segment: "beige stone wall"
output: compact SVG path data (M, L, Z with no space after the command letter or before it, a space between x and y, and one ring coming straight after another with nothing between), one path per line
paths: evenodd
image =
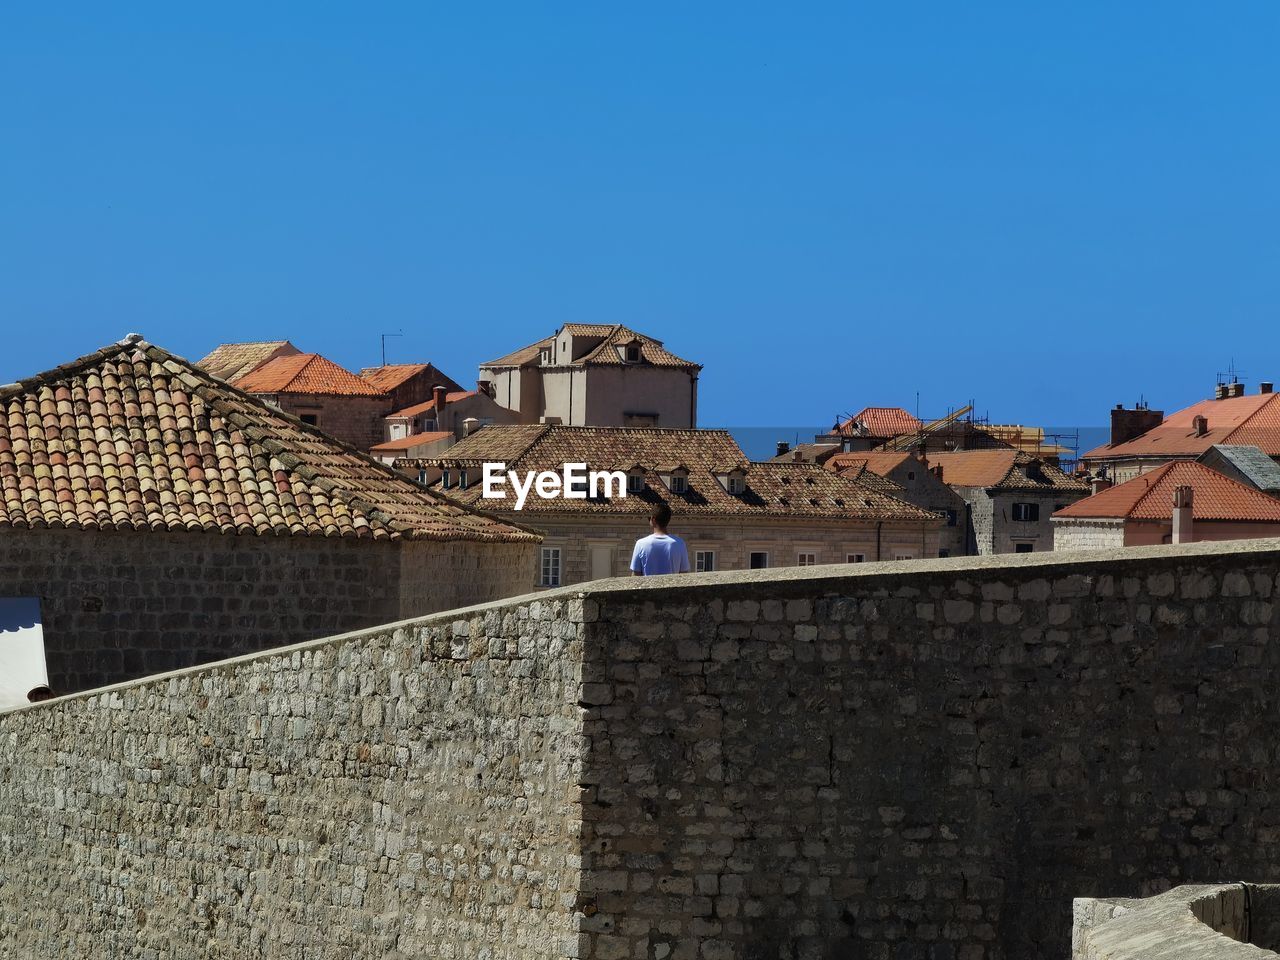
M0 580L5 595L40 598L51 684L59 693L78 690L396 620L400 618L525 592L535 550L534 545L426 542L400 544L337 538L265 537L194 533L9 530L0 533Z
M846 563L850 555L859 554L867 561L937 557L939 532L935 525L914 523L882 524L877 538L877 524L869 522L839 521L752 522L677 517L669 531L685 540L693 568L699 551L713 552L715 571L748 570L752 551L768 553L769 567L797 567L800 555L813 553L817 564ZM543 547L561 550L562 586L609 576L630 576L629 564L635 541L651 532L644 515L612 517L511 513L503 515L518 519L544 535ZM528 588L541 588L540 565L533 566Z
M367 451L384 439L383 417L391 410L389 399L384 397L303 395L299 394L270 398L281 410L298 417L313 416L317 418L316 426L329 435L362 451Z
M1125 545L1125 526L1123 521L1063 520L1054 521L1054 551L1073 551L1117 548Z
M427 958L518 960L577 956L580 830L582 601L565 600L474 612L274 653L0 716L0 957L309 958L316 960Z

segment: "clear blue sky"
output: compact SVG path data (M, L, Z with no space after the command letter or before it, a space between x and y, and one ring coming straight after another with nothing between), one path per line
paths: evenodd
M478 362L542 337L565 321L626 322L704 364L701 411L704 425L822 423L869 402L941 410L972 398L997 421L1102 423L1111 404L1140 396L1171 409L1204 395L1233 356L1250 380L1280 377L1280 77L1280 6L1273 2L1121 4L927 3L492 4L7 4L0 14L0 301L6 333L0 353L0 382L45 369L134 331L194 359L220 341L285 337L352 367L377 362L380 332L404 330L389 348L392 360L428 359L467 382Z

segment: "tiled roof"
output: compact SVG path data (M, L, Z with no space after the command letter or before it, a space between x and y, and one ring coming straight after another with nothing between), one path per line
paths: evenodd
M787 452L770 458L774 462L817 462L839 450L839 443L798 443L790 447Z
M380 443L371 448L370 453L386 453L406 450L418 446L436 442L453 437L453 433L449 431L432 431L414 434Z
M642 360L650 365L677 368L701 369L700 365L681 358L667 350L661 342L618 324L599 345L582 357L571 362L575 365L596 365L623 366L628 364L617 348L638 342Z
M481 367L520 367L530 363L537 362L542 349L552 344L555 336L551 336L513 352L498 359L481 364Z
M435 401L434 396L432 399L386 415L387 418L411 418L434 409ZM452 392L446 394L446 405L476 395L477 390Z
M1280 523L1280 501L1194 461L1171 461L1131 480L1088 497L1054 513L1054 518L1120 519L1168 521L1172 520L1174 491L1181 486L1191 486L1194 492L1192 511L1194 520Z
M916 459L911 453L903 451L880 452L874 451L838 453L826 461L825 465L827 469L838 471L851 467L860 468L864 467L876 474L885 477L906 461ZM921 463L921 469L925 469L925 465Z
M0 390L0 527L203 531L213 533L397 539L464 539L502 541L531 539L533 535L440 498L379 463L134 335L118 344Z
M619 324L565 324L561 329L575 336L604 338L583 355L570 361L566 365L580 366L593 365L626 366L627 362L615 348L635 342L639 342L641 359L649 365L700 370L702 365L681 358L667 350L660 341ZM538 361L542 349L554 343L557 335L553 335L509 354L499 359L487 362L481 367L499 367L522 366Z
M292 355L300 352L287 340L257 342L229 343L220 345L198 362L196 366L221 379L231 381L247 374L275 356Z
M522 512L646 513L657 500L666 500L678 513L778 519L809 518L919 522L940 521L941 517L809 463L749 462L728 431L633 428L574 427L558 425L518 426L489 425L464 439L440 457L397 462L398 466L470 467L481 462L506 462L508 470L561 471L565 462L585 462L590 470L626 470L638 464L645 469L645 491L605 502L529 497ZM662 466L684 464L689 470L687 493L672 493L661 479ZM482 499L482 484L476 483L461 491L455 486L445 492L467 503L500 510L504 501ZM746 493L730 495L715 476L732 465L745 468Z
M234 381L234 385L245 392L261 394L283 393L358 396L380 396L384 393L356 375L318 354L306 353L275 358L251 373Z
M835 471L839 476L856 481L870 488L895 496L906 491L905 489L894 481L869 469L865 464L846 467Z
M428 369L428 364L391 364L378 367L364 368L360 370L359 377L380 392L388 392L401 385L406 381Z
M953 487L976 487L1024 490L1057 490L1087 493L1089 486L1084 481L1068 476L1056 467L1022 452L1011 449L929 453L927 460L930 467L942 467L942 481Z
M1254 445L1270 456L1280 456L1280 392L1202 401L1166 417L1162 424L1132 440L1116 445L1104 444L1083 455L1086 460L1101 460L1148 456L1198 456L1214 445ZM1202 436L1197 436L1193 420L1201 415L1207 420L1207 432Z
M836 431L845 435L856 435L887 439L919 431L923 425L921 421L901 407L875 407L869 406L849 418L837 426ZM858 424L862 425L862 430L856 429Z

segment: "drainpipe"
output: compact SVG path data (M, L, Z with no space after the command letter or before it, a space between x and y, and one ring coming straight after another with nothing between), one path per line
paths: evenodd
M876 527L876 560L879 561L882 559L881 550L881 536L883 521L878 521Z

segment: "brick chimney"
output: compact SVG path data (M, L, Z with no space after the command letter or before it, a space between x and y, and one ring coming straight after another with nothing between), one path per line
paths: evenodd
M1192 423L1194 432L1197 437L1202 437L1208 434L1208 419L1202 415L1198 415L1193 418Z
M1228 394L1228 385L1224 384L1219 384L1215 386L1214 399L1218 400L1225 399Z
M1232 398L1242 397L1244 394L1245 384L1236 382L1229 385L1228 392L1228 396Z
M1089 478L1091 489L1091 495L1095 495L1113 486L1112 481L1106 477L1101 475L1096 475Z
M1114 446L1131 440L1158 426L1163 422L1164 416L1162 411L1149 409L1141 403L1131 410L1126 410L1122 404L1118 404L1111 412L1111 424L1110 445Z
M789 452L790 446L787 441L777 441L776 448L776 455L781 456Z
M1259 384L1259 394L1269 394L1273 392L1273 383L1269 381L1261 381Z
M1193 521L1193 487L1186 485L1177 487L1174 494L1173 505L1172 541L1175 544L1194 542Z

